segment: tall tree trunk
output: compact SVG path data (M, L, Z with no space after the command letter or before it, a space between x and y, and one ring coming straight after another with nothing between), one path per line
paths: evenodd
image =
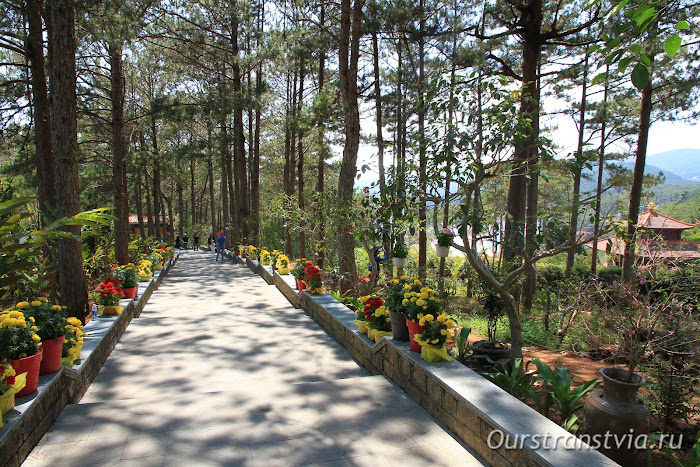
M114 199L115 207L115 258L118 264L125 265L129 262L128 246L129 242L129 228L128 217L129 213L127 184L126 161L126 150L124 142L124 110L125 82L122 59L122 47L118 44L108 44L111 76L111 92L112 114L111 128L112 133L113 171Z
M583 154L586 105L587 107L587 83L589 54L586 52L584 63L583 73L582 96L580 106L580 116L578 140L574 170L573 200L569 232L569 239L573 242L577 240L579 207L582 171L585 162ZM570 277L574 262L575 250L572 249L567 252L567 260L565 272L566 277Z
M288 112L289 138L289 148L285 147L286 152L285 169L285 173L287 177L285 188L285 192L286 198L285 203L292 203L292 199L294 194L295 168L296 129L297 125L296 120L297 100L297 81L298 77L295 69L290 92L291 94L291 106ZM285 236L285 244L284 251L287 256L293 257L293 248L290 222L285 222L284 228Z
M303 133L300 128L298 136L297 176L298 180L298 205L300 212L303 216L305 208L304 187L304 163L303 140ZM300 79L298 105L298 115L302 115L304 84L305 76L304 61L303 56L300 60ZM305 230L306 226L300 224L299 229L299 258L306 258L306 241Z
M34 115L36 158L39 204L40 210L46 215L50 215L50 211L56 207L56 199L52 144L52 135L49 99L47 89L43 43L42 20L42 0L27 0L25 8L29 29L26 44L27 54L30 62L31 72L32 100Z
M146 239L146 233L144 228L143 217L142 190L141 171L141 167L137 163L137 168L135 188L135 201L137 214L137 218L139 233L142 239Z
M360 126L357 81L357 75L359 55L359 46L361 35L363 0L355 0L351 9L351 0L341 0L339 57L340 87L345 117L345 143L338 183L338 196L340 212L351 207L353 199L355 176L360 137ZM349 275L349 279L354 282L357 278L354 249L354 237L352 233L352 226L344 216L339 225L338 244L340 273Z
M637 147L635 155L635 164L632 184L630 193L629 204L627 232L627 236L623 260L622 271L622 280L630 284L634 277L634 270L636 237L636 232L642 194L644 173L649 130L651 125L652 95L653 91L651 77L648 83L642 90L639 127ZM654 57L652 54L650 69L653 64Z
M427 254L427 199L426 195L427 189L427 162L425 132L425 118L426 112L424 64L425 66L425 9L424 0L420 0L420 15L419 62L418 91L418 107L417 111L418 115L419 173L419 185L420 197L418 213L419 231L419 242L418 275L420 280L425 282L426 276Z
M384 197L385 189L384 150L382 114L382 102L380 80L379 51L377 31L373 29L372 33L373 55L374 74L375 80L374 84L375 94L376 122L376 127L377 137L376 137L378 153L378 165L380 194Z
M609 83L607 77L605 82L602 106L601 138L598 156L598 170L596 190L596 195L594 221L594 228L595 242L594 240L591 256L591 273L595 274L597 269L598 255L598 237L600 229L601 206L602 188L604 169L605 153L607 110ZM606 77L609 71L609 64L606 68Z
M151 192L149 184L149 177L146 163L144 162L143 166L143 170L144 176L143 178L145 195L146 195L147 212L148 234L149 237L155 237L154 213L151 201Z
M542 20L542 0L529 0L525 6L523 16L523 56L522 60L523 90L521 98L520 116L531 119L533 123L527 129L526 137L520 142L516 143L513 168L511 173L507 205L506 229L504 251L504 258L506 262L511 263L515 261L517 256L523 254L525 225L527 192L527 162L536 159L538 130L534 124L539 114L539 102L535 99L538 94L537 85L537 71L541 53L541 37L540 32Z
M223 230L226 232L231 232L231 235L227 235L227 247L231 247L233 239L228 237L232 236L237 229L231 226L229 216L230 215L229 206L229 170L230 163L227 164L228 140L228 136L225 122L222 122L221 133L222 131L221 166L222 173L221 186L222 217Z
M316 263L323 270L325 257L325 206L326 206L324 193L325 189L325 157L326 153L325 140L325 130L324 115L318 118L317 132L318 130L318 149L317 178L316 189L318 198L317 203L318 233L318 247L315 251ZM318 81L319 93L323 92L325 81L325 67L326 53L325 46L322 46L319 55L319 68ZM321 29L325 28L325 4L321 3L321 7L319 20Z
M260 235L260 142L261 120L261 105L260 101L262 93L262 65L260 65L256 71L255 102L255 120L254 135L253 152L250 181L251 191L251 212L252 238L255 245L262 246Z
M212 125L209 120L207 124L208 138L208 150L209 154L208 161L208 178L210 182L209 188L211 217L211 232L216 238L218 230L222 230L226 233L223 227L217 228L216 209L216 203L214 189L214 168L213 159L212 134Z
M194 156L190 156L190 187L191 191L190 198L191 208L192 212L191 217L191 224L193 228L197 223L197 216L195 188L195 174L196 160Z
M183 195L183 191L182 184L178 181L176 184L176 189L178 197L178 210L180 221L178 224L178 234L182 239L184 231L185 215L183 215L184 209Z
M153 197L153 209L155 229L155 239L161 241L161 234L162 224L160 216L161 207L160 200L160 166L159 153L158 138L157 123L155 117L153 117L151 122L153 150L154 154L153 169L153 185L152 189Z
M75 50L75 8L73 0L54 0L51 5L50 17L52 26L50 36L52 51L50 70L51 101L52 105L51 120L52 127L56 200L56 209L58 217L68 217L76 215L80 210L78 168L76 106L77 108ZM84 320L87 315L87 286L83 269L83 261L80 241L81 229L77 226L63 226L64 230L78 238L60 238L59 243L59 269L60 303L67 307L69 315Z
M241 241L247 243L249 235L249 229L248 225L250 213L249 205L245 140L243 119L242 88L239 61L238 31L239 23L237 12L237 1L233 1L236 13L232 14L232 28L231 41L233 58L232 73L232 82L234 95L240 97L234 100L234 147L236 190L236 215L239 228Z

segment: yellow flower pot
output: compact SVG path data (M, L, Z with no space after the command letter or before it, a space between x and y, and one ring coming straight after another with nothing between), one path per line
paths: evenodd
M283 268L278 268L278 273L281 275L288 275L290 271L289 267L285 267Z
M364 321L358 320L354 320L355 324L357 325L360 332L360 333L364 334L367 333L367 329L366 322Z
M78 343L73 348L73 354L68 356L61 359L61 364L69 368L73 368L74 364L76 360L80 359L81 351L83 343Z
M104 315L105 316L114 316L119 315L122 311L124 307L116 305L111 305L107 306L103 304L100 308L100 314Z
M0 415L4 414L13 409L15 405L15 394L24 388L26 384L26 380L27 372L15 376L15 384L7 390L4 394L0 395ZM0 417L0 426L2 426L2 422Z

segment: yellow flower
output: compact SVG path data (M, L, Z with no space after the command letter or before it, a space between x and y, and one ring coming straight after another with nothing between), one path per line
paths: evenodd
M424 318L419 320L419 325L421 326L425 326L426 322L425 324L425 320Z
M30 316L29 318L30 322L35 323L35 318Z
M416 297L414 296L415 297L411 297L410 301L412 302L416 302Z
M425 317L426 321L431 322L434 320L434 316L431 314L427 314Z
M33 326L31 328L32 331L37 332L38 332L39 329L37 328L39 327Z
M439 339L435 339L431 341L431 344L437 344L439 343Z
M427 303L421 298L420 298L416 300L415 304L422 307Z
M410 290L412 289L411 285L407 284L405 286L404 284L404 289L406 290Z
M407 292L404 294L404 298L410 298L411 296L411 294Z
M396 285L400 282L396 279L392 279L391 283L394 285Z
M24 309L29 307L29 303L25 301L17 303L16 308L20 309Z
M11 318L18 318L23 317L23 313L20 312L16 310L12 310L14 311L9 311L11 312L7 315Z
M62 309L63 308L59 305L54 305L53 304L52 309L56 311L61 311Z
M33 334L32 337L33 340L38 342L42 340L41 339L37 334Z
M452 320L448 319L445 323L448 328L452 328L454 326L454 322Z
M11 365L7 365L3 373L3 376L7 377L16 375L16 373L14 369Z
M409 300L407 299L403 299L402 301L402 305L405 306L407 306L409 302Z
M426 292L421 292L420 294L420 298L424 300L428 299L429 298L429 294Z
M437 321L440 323L445 323L447 318L446 317L446 316L441 314L437 317Z
M446 336L448 335L448 331L445 329L441 329L440 331L441 335Z
M35 300L31 302L31 306L36 307L41 306L41 304L42 302L38 300Z
M422 287L422 285L423 285L421 281L417 279L413 280L414 284L418 286L418 287Z
M402 280L407 280L408 278L408 276L404 275L403 275L399 278Z

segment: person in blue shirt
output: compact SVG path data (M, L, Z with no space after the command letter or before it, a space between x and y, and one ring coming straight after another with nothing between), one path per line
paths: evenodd
M379 275L381 262L385 261L387 260L387 256L386 251L383 256L380 256L381 251L380 247L376 247L378 248L375 248L373 253L373 257L377 266L377 269L376 273L377 277ZM371 272L373 271L372 267L372 263L370 261L369 266L369 271Z
M224 260L224 251L226 242L226 238L224 235L224 231L220 231L219 236L217 239L217 253L216 260L218 263L218 258L220 254L223 262Z

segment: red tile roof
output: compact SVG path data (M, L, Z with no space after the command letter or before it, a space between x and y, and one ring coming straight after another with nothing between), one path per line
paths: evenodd
M683 222L661 214L653 210L640 214L638 221L638 227L656 230L686 230L695 227L700 224L691 224Z

